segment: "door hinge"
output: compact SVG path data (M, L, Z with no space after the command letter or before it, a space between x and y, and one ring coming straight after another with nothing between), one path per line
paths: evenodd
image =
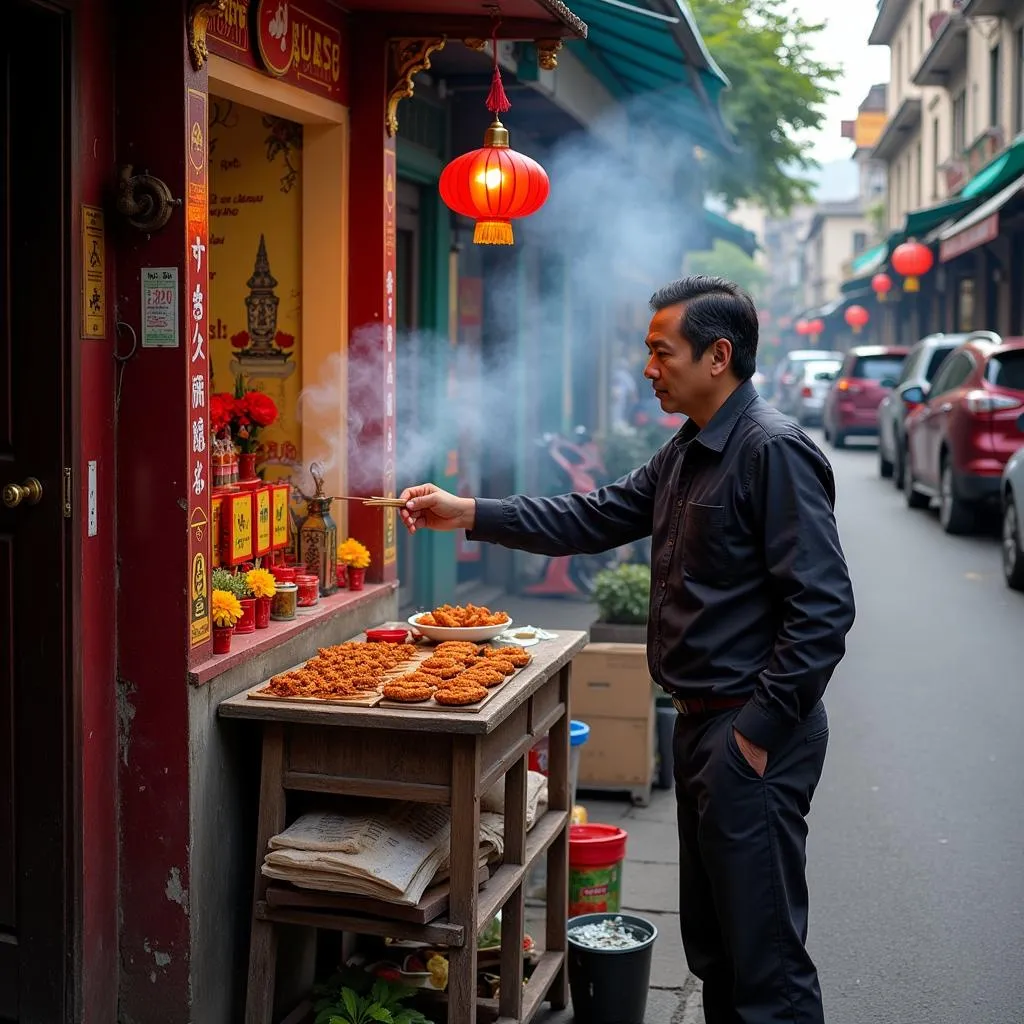
M63 510L63 514L65 518L71 518L72 514L72 471L71 467L67 466L63 468L63 494L62 498Z

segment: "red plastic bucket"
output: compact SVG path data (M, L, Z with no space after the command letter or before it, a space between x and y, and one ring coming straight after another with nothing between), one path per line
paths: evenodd
M602 824L570 825L569 852L569 918L590 913L619 912L621 901L622 868L626 852L627 833L621 828Z

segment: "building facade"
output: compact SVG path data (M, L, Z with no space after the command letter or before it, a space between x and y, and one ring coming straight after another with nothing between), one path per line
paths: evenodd
M426 0L403 12L374 0L166 0L15 0L5 7L4 287L0 289L9 411L4 437L5 639L10 667L0 687L0 847L0 1020L223 1024L240 1019L247 954L259 761L251 736L218 720L219 703L409 605L457 597L460 567L482 556L458 550L456 537L406 547L394 515L340 497L391 494L416 478L492 493L514 490L531 464L529 440L542 423L566 428L584 414L601 424L600 378L622 317L613 275L552 241L568 173L598 152L626 178L667 115L687 150L731 146L716 110L723 81L682 4L659 0L637 5L511 0L497 21L491 4ZM318 466L340 534L364 541L372 557L366 589L325 595L306 615L236 639L229 654L212 653L209 580L222 547L214 540L212 398L241 386L273 401L279 413L255 452L263 480L289 482L298 524ZM439 171L452 156L481 145L495 48L508 80L512 145L546 162L553 188L549 220L514 227L521 244L505 249L472 245L472 224L452 215L437 195ZM673 273L690 238L674 237L649 265L637 265L644 290ZM614 230L599 178L583 176L593 229ZM701 189L680 192L701 225ZM293 961L309 968L305 938L294 935ZM507 563L482 564L492 579L508 580ZM677 195L677 181L655 179L662 195Z
M891 61L887 122L873 154L888 167L886 235L844 283L845 294L864 293L876 273L887 270L897 285L883 317L884 339L909 343L927 331L995 330L1005 335L1024 331L1024 312L1017 283L1024 268L1017 183L1024 169L1020 136L1024 123L1024 8L1008 0L941 0L935 4L883 0L868 42L890 47ZM899 274L893 274L890 259L897 246L910 240L925 245L933 254L934 268L924 276L920 292L903 293Z

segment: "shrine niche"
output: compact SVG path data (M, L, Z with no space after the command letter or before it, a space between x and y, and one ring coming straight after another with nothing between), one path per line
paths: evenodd
M214 391L234 391L240 377L243 388L265 392L276 402L280 418L262 433L256 468L266 480L291 479L298 473L302 458L298 407L302 373L301 317L302 245L302 125L211 95L209 140L210 164L210 340Z

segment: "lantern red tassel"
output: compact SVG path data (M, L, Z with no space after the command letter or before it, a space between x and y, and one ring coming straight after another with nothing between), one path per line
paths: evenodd
M506 112L512 108L504 88L499 67L495 60L491 87L486 102L487 109L497 115Z

